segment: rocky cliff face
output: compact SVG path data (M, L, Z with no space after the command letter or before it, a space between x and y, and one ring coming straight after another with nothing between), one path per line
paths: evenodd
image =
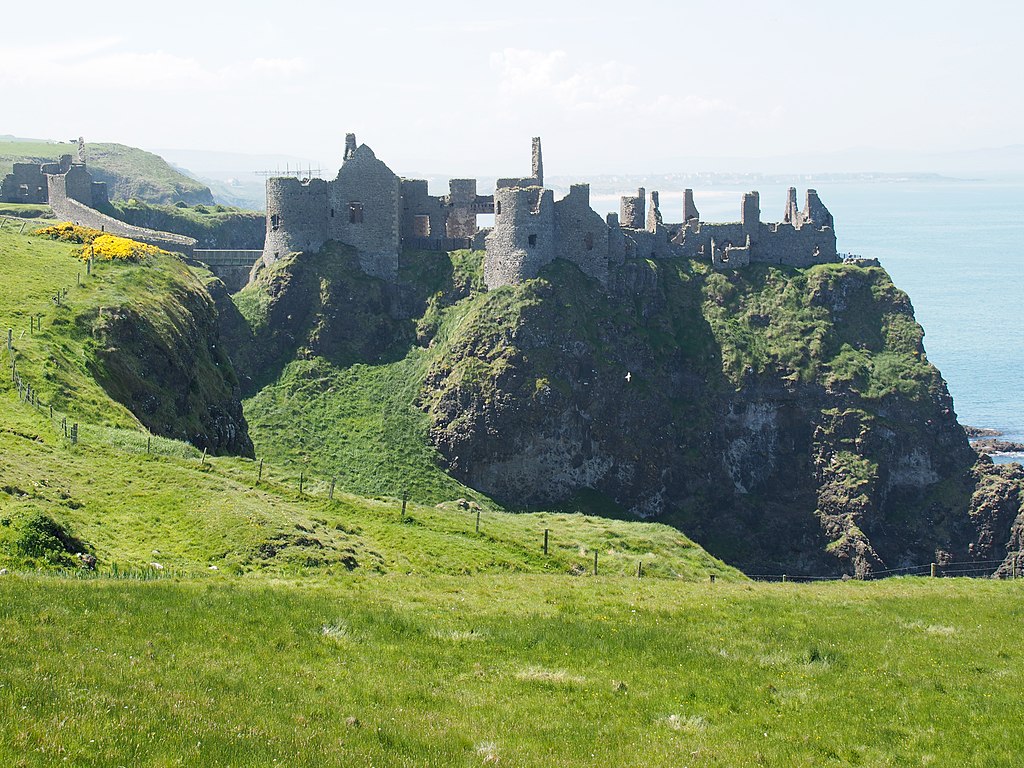
M295 357L323 357L339 367L401 359L415 343L428 349L417 406L430 417L429 438L451 475L513 508L564 505L673 524L721 558L751 573L862 575L921 563L1004 558L1024 529L1020 477L976 460L940 374L927 360L910 302L878 266L824 265L804 270L755 265L725 274L688 260L631 261L613 270L607 289L558 259L537 280L485 292L471 255L404 254L400 286L390 286L361 274L350 250L330 244L321 254L294 254L265 272L235 299L242 312L226 333L246 391L255 392Z
M991 471L972 470L975 460L939 372L927 362L909 301L881 269L834 265L799 271L756 265L735 273L715 273L695 263L637 261L618 270L609 293L558 261L542 279L488 293L445 344L423 387L423 404L432 418L431 437L456 477L510 504L553 505L584 491L597 491L631 515L674 523L714 553L748 571L859 574L935 560L1005 555L1012 509L1019 501ZM985 503L976 493L981 475L986 478L999 502Z
M89 366L96 378L112 397L125 405L154 434L187 441L214 454L254 455L242 409L239 388L226 345L221 343L217 312L212 298L181 264L181 278L154 304L146 307L133 303L103 309L91 319L91 331L94 341Z

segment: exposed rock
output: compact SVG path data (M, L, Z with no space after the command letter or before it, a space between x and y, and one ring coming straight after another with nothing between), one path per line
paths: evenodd
M967 516L975 457L956 418L943 380L925 358L911 304L880 269L836 268L796 275L756 266L730 276L708 275L673 262L627 264L610 275L611 294L557 261L543 279L488 295L477 326L463 326L427 376L422 400L432 419L431 437L452 472L467 484L514 504L553 505L586 490L597 491L635 517L672 523L717 555L750 572L865 575L884 568L932 561L940 550L964 559L975 536ZM876 354L899 370L873 367Z
M1002 432L996 429L963 425L963 429L969 438L980 437L997 437L1003 434Z
M214 454L254 455L242 409L239 388L227 348L220 340L215 305L206 294L182 265L182 283L159 304L145 307L131 305L103 308L93 321L91 331L97 342L90 365L96 378L113 398L124 404L154 434L187 441Z
M971 442L971 446L977 453L983 454L1024 453L1024 443L994 439L979 439Z

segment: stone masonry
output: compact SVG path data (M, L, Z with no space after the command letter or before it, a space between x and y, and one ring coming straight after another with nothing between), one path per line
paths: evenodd
M475 179L451 179L447 196L430 196L425 180L399 178L365 145L358 145L353 134L346 135L342 167L334 180L274 178L267 181L267 238L262 260L268 265L288 252L318 250L330 239L356 248L364 272L394 282L397 277L399 259L404 251L485 248L484 279L490 289L535 278L545 265L560 257L577 265L583 273L607 284L610 266L635 258L687 258L708 260L718 269L737 269L756 261L798 267L838 261L833 218L814 190L808 190L803 210L798 208L795 187L789 190L782 222L762 223L759 193L744 193L737 223L702 223L689 188L683 193L681 224L664 221L659 192L641 188L636 195L621 197L620 212L603 218L591 208L588 184L573 184L568 195L555 202L553 191L545 188L541 139L533 138L530 176L498 178L494 196L479 195ZM494 213L494 227L482 230L477 227L477 215Z

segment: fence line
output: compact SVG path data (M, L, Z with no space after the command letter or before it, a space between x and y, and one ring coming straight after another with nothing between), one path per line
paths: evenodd
M912 565L869 572L860 580L873 580L895 576L907 576L934 575L938 577L995 577L1006 560L991 559L987 560ZM79 441L79 423L69 423L66 415L54 410L52 403L40 402L37 391L18 369L16 355L13 344L13 329L8 329L6 347L9 356L12 382L21 400L35 407L49 407L49 419L52 427L56 416L61 426L62 436L75 446ZM298 489L299 497L313 495L333 501L338 474L324 481L307 478L303 468L299 472ZM776 582L811 582L848 580L854 578L848 575L760 574L744 574L753 581ZM30 339L41 330L43 313L30 314ZM1023 563L1020 550L1011 558L1009 578L1015 578ZM57 290L51 298L58 307L67 295L69 288ZM401 518L404 522L408 490L400 495L402 510ZM259 474L254 484L263 484L263 462L261 458ZM476 532L479 532L480 506L476 505ZM141 568L136 578L153 578ZM311 495L311 480L321 493ZM544 550L547 555L548 532L546 528ZM207 454L204 450L201 462L205 464ZM150 443L147 439L146 453L150 454ZM284 484L279 481L274 484L284 490ZM642 566L638 565L638 576L642 575ZM330 491L326 495L322 492L330 485Z

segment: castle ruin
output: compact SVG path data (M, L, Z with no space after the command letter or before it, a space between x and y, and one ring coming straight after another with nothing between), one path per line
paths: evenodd
M128 238L187 255L193 252L196 240L186 236L133 226L100 211L110 206L107 182L94 180L85 163L85 140L79 137L76 157L64 153L57 162L35 163L14 163L12 171L0 180L0 202L48 204L59 219L107 233Z
M330 239L356 248L362 271L390 282L396 281L400 254L405 250L449 250L480 247L485 250L484 273L488 289L530 280L556 258L564 258L601 283L608 283L609 267L636 258L685 258L709 260L717 269L735 269L757 261L796 267L838 261L833 218L814 190L807 190L803 209L798 208L796 188L790 188L781 222L762 222L758 192L744 194L738 223L701 222L690 188L684 191L681 223L665 223L658 191L621 197L620 212L603 218L591 208L589 184L573 184L568 195L556 201L552 190L545 188L541 140L533 138L530 176L498 179L493 197L478 194L476 179L451 179L447 196L430 196L426 180L400 178L364 144L357 145L354 134L347 134L342 165L335 180L272 178L267 181L267 230L263 260L268 265L292 251L317 251ZM477 215L494 213L494 227L478 229Z

